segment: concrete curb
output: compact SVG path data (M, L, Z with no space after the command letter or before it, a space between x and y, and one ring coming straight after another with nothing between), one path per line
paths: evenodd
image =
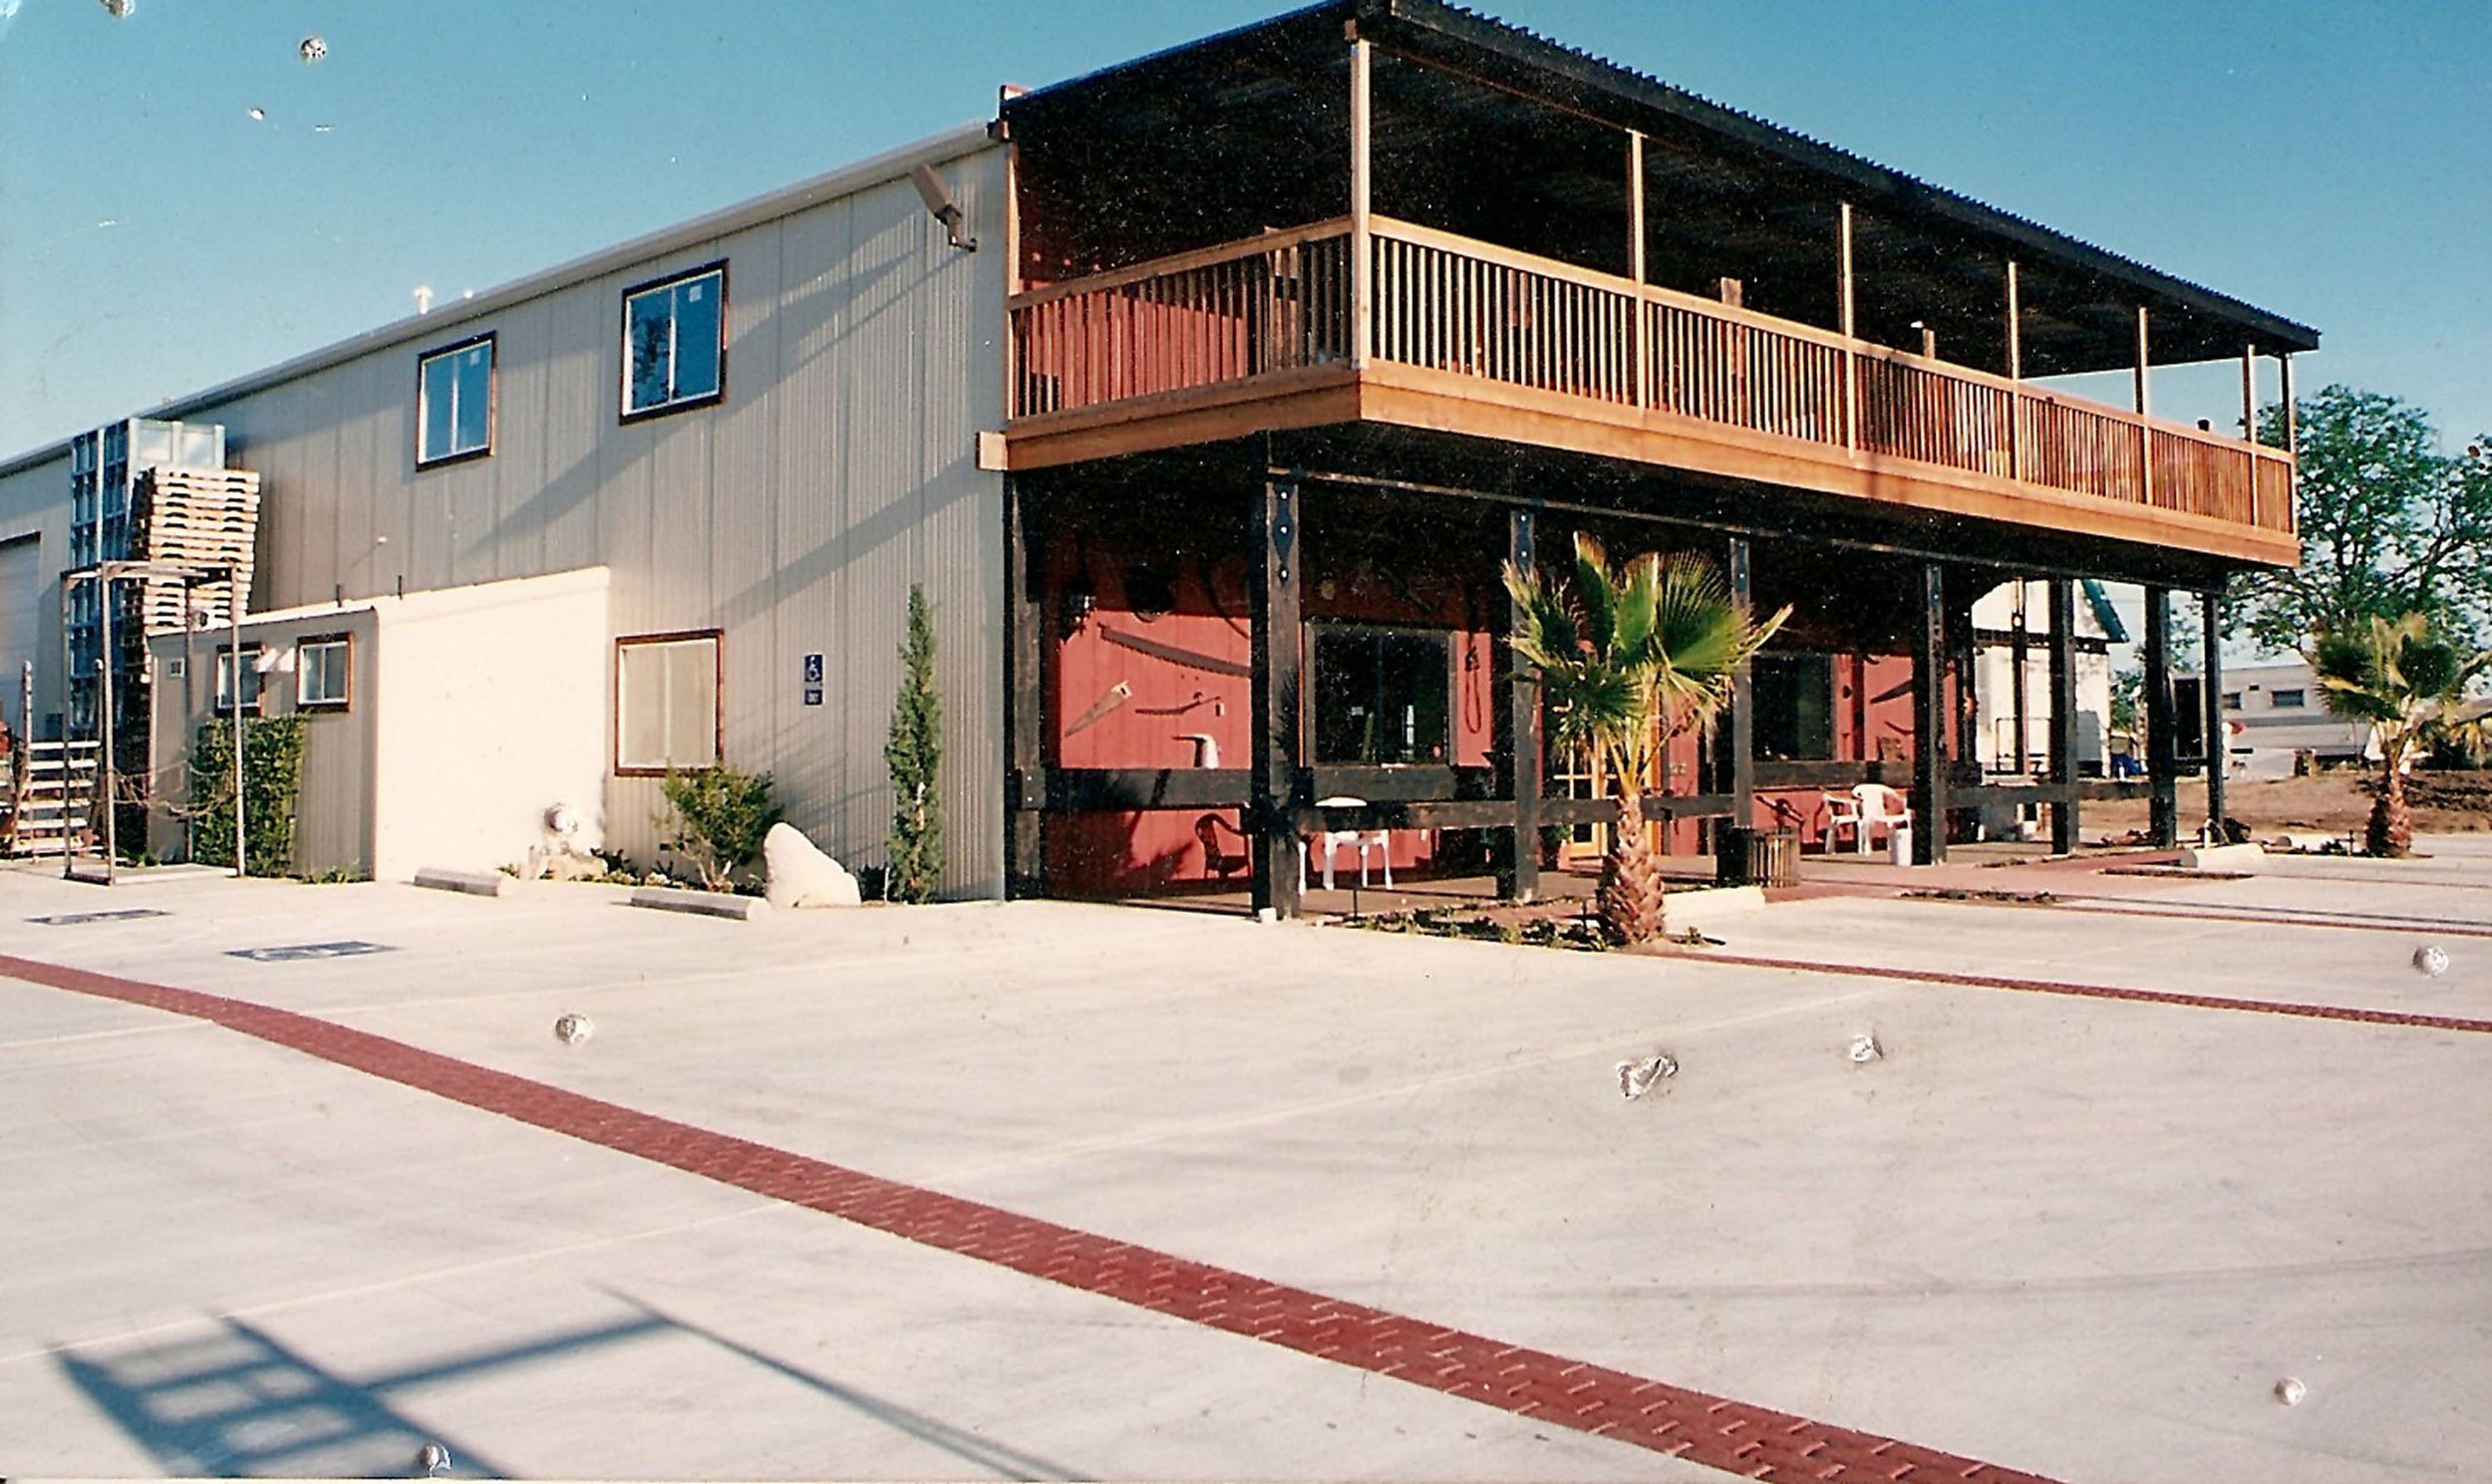
M2182 848L2178 864L2185 870L2257 871L2265 859L2265 850L2257 844L2230 844L2219 846L2195 846Z
M764 919L770 915L769 903L763 898L676 888L643 887L634 890L628 904L635 907L711 916L746 922Z
M438 868L424 868L417 871L411 882L416 887L497 898L508 895L518 884L515 879L499 872L468 872Z

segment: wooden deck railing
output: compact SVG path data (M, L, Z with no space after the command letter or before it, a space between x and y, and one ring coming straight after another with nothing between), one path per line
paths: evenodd
M1374 217L1370 237L1373 359L1788 439L2291 533L2293 460L2286 453L1784 320L1391 219ZM1350 361L1354 343L1353 224L1343 218L1034 290L1011 301L1016 360L1012 416L1022 419L1200 390Z

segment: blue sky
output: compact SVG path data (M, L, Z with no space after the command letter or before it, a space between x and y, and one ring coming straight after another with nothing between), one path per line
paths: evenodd
M96 0L0 1L0 454L10 453L408 315L418 283L449 300L992 112L998 83L1045 84L1287 8L1264 0L140 0L118 21ZM2492 48L2492 4L2266 3L1946 5L1884 0L1500 0L1504 18L2320 327L2328 348L2296 367L2305 390L2337 380L2414 400L2457 442L2492 425L2492 98L2478 74ZM2157 412L2228 419L2238 413L2237 370L2222 366L2158 379ZM316 32L329 55L307 67L295 47Z

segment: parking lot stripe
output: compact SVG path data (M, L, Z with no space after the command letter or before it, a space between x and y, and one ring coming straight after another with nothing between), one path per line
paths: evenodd
M469 1106L924 1245L1212 1329L1492 1406L1545 1424L1598 1435L1749 1478L1772 1482L1950 1479L1980 1484L2050 1484L2039 1476L1660 1381L1242 1274L690 1125L318 1019L224 997L0 954L0 975L198 1020Z

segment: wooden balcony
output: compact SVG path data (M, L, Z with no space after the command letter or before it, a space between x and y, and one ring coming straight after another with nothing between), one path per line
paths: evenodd
M1380 216L1361 234L1347 217L1033 290L1011 299L1015 357L1008 445L1011 467L1032 468L1279 430L1366 421L1490 438L1952 515L2093 534L2269 565L2298 560L2289 453L1745 310Z

